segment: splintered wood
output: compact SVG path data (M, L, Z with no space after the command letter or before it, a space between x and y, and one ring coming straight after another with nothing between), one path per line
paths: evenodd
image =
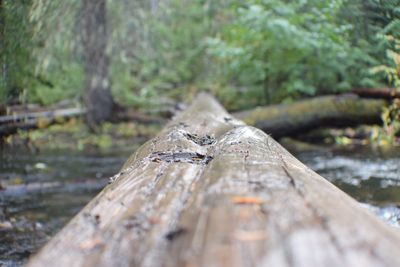
M144 144L125 164L121 170L102 191L29 261L28 266L206 266L272 266L276 267L291 266L317 267L324 266L361 266L400 266L400 235L398 229L393 229L381 222L351 198L323 178L306 167L266 134L231 117L210 95L201 94L193 104L169 123L158 136Z

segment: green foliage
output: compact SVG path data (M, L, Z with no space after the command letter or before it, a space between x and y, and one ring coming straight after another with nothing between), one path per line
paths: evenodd
M400 102L397 98L388 107L384 108L381 116L383 123L383 127L376 130L374 135L372 135L371 140L380 145L392 145L398 143L398 137L397 137L400 133ZM386 65L384 64L371 68L370 71L375 74L382 74L387 80L388 84L394 87L394 90L400 90L400 40L392 35L388 35L384 37L384 38L388 45L388 49L386 51L386 55L388 60ZM393 25L389 25L390 27Z
M384 126L380 127L375 126L370 136L370 142L375 145L387 147L391 147L395 145L398 145L400 140L399 136L400 130L400 102L397 100L387 107L384 108L381 117Z
M346 0L338 15L340 19L343 19L347 21L352 25L351 34L351 39L354 44L358 44L361 42L366 41L370 44L379 42L380 37L376 33L382 33L382 29L387 34L391 34L395 33L400 34L399 29L398 21L400 18L400 0ZM379 46L378 49L374 51L379 53Z
M125 1L107 0L110 66L113 96L121 105L152 109L166 103L160 99L173 99L184 100L199 91L206 89L217 95L229 109L246 108L266 102L290 101L305 96L345 91L355 86L376 87L383 83L397 86L396 81L397 64L393 59L398 50L393 39L399 38L400 28L400 0L304 0L300 1L260 0L231 0L215 1L209 0ZM84 69L82 48L80 44L81 19L80 14L81 0L3 0L4 4L0 12L0 19L7 21L0 49L3 63L7 59L7 76L3 71L0 80L0 98L5 101L12 96L21 95L29 101L48 105L63 99L80 99L83 94Z
M233 6L236 19L231 25L227 25L223 33L219 36L208 39L209 53L217 57L227 68L227 72L236 83L251 88L256 87L260 93L264 91L267 102L281 100L286 97L297 97L303 95L313 95L319 93L344 91L350 89L352 85L359 84L360 75L355 76L354 69L362 68L370 58L357 47L352 47L347 38L351 27L348 23L337 20L337 13L342 5L342 1L309 1L289 2L274 0L254 0Z
M79 33L77 29L79 22L76 18L80 5L80 1L73 0L69 1L54 0L52 1L34 1L29 14L32 29L33 39L36 45L32 52L32 56L35 61L35 74L36 80L31 82L28 92L26 94L28 101L48 105L58 102L64 99L73 99L78 100L83 94L83 89L84 73L79 44Z
M73 52L74 46L73 37L74 13L69 11L74 11L73 5L79 1L71 1L67 4L61 0L47 1L17 0L18 1L3 0L0 11L0 15L2 31L0 51L1 56L2 74L0 78L0 100L5 103L11 98L19 97L23 101L34 102L46 105L68 98L81 95L82 90L83 72L82 67Z
M73 62L69 62L65 59L63 66L58 68L57 67L51 68L45 72L41 73L40 76L41 81L36 80L31 83L31 89L27 93L27 99L31 102L39 103L43 105L49 105L60 101L66 99L78 101L83 93L82 86L84 78L82 65Z
M30 51L32 47L28 15L29 13L31 2L30 0L2 0L0 7L0 102L6 102L11 98L17 97L28 87L30 79L32 75L31 69L33 66L30 61Z
M216 11L225 5L225 1L218 2L199 0L194 1L184 0L174 0L166 2L156 2L156 6L151 6L148 1L116 1L108 0L108 19L110 36L108 52L111 58L111 70L112 92L117 102L126 106L153 107L158 104L155 98L165 96L171 96L177 98L183 98L181 91L190 87L194 84L201 84L203 79L202 74L209 69L204 52L205 48L203 40L210 34L214 32L222 18L214 19L221 14ZM73 95L81 96L83 89L82 49L80 45L79 33L80 23L79 17L80 1L75 0L71 1L51 0L43 1L35 0L30 13L30 18L34 40L37 45L33 51L36 65L35 74L41 78L39 82L34 82L27 93L29 101L51 104L63 98L69 98ZM70 82L64 82L60 77L66 77Z
M379 65L374 67L370 69L370 72L374 74L382 74L387 79L387 83L392 86L398 90L400 90L400 40L391 35L388 35L383 37L388 43L388 48L386 51L386 59L388 60L383 60L385 64Z
M204 39L216 29L219 22L216 17L220 15L217 11L224 3L216 3L212 1L197 0L193 1L185 0L174 0L166 2L159 2L159 7L150 7L136 3L134 16L124 21L112 21L114 30L112 43L118 43L121 49L117 49L118 53L113 54L113 72L112 76L113 84L113 94L125 104L139 106L155 106L154 96L170 96L182 98L182 90L190 91L189 87L194 84L201 85L204 72L210 67L206 65ZM111 8L115 12L126 13L126 6L118 6L115 2Z
M391 60L386 56L387 52L387 49L393 49L393 42L385 36L390 36L393 38L400 38L400 0L383 1L381 0L347 0L345 4L338 14L340 19L347 21L351 26L350 34L349 37L352 45L358 47L367 53L370 57L374 58L374 62L372 62L372 66L381 64L384 65L391 64ZM381 78L385 78L383 75Z
M400 132L400 101L395 101L397 102L392 103L389 107L385 108L382 114L382 121L384 122L383 129L384 134L382 135L385 137L381 137L381 140L386 140L388 144L394 144L397 140L397 136Z

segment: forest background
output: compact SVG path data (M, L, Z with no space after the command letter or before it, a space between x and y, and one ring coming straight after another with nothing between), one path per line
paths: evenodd
M100 104L103 111L109 109L110 114L101 114L92 118L95 123L109 117L114 104L124 107L134 107L145 112L154 112L174 103L187 100L200 91L208 91L214 94L228 110L237 110L275 103L290 103L298 99L320 95L348 92L355 88L400 88L400 0L303 0L299 1L259 0L240 1L236 0L153 0L149 1L109 0L0 0L0 103L4 105L15 103L35 103L46 106L65 101L80 105ZM104 97L98 96L105 92Z

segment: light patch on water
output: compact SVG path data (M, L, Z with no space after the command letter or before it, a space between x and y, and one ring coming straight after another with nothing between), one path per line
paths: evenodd
M325 156L316 156L308 161L307 164L314 170L324 175L333 180L337 179L353 185L359 185L362 180L367 180L371 178L382 179L381 186L389 186L400 185L400 158L386 159L375 158L374 160L368 159L362 159L345 156L331 156L327 155Z
M365 203L361 203L362 207L363 207L371 211L379 218L390 225L400 229L400 208L396 206L392 205L386 206L384 207L380 207Z
M363 147L350 150L319 150L297 153L297 157L308 166L318 173L332 182L348 194L362 203L362 206L370 210L381 219L390 225L400 228L400 156L399 151L393 151L387 155L374 150Z

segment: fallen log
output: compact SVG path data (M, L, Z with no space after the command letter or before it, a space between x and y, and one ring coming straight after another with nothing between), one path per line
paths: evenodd
M213 98L207 95L200 95L190 107L176 117L153 139L147 142L130 157L121 170L101 192L28 262L28 266L246 266L333 266L400 266L400 233L379 220L356 201L301 163L275 141L263 132L231 117Z
M352 94L353 93L361 97L368 98L378 98L390 100L397 98L400 98L400 92L398 89L394 88L356 88L352 90Z
M65 108L67 109L48 110L46 111L30 112L19 114L8 115L4 116L0 116L0 137L13 134L20 130L27 130L36 128L42 125L49 125L61 121L75 117L80 116L86 113L86 109L82 108Z
M29 130L47 126L70 119L74 117L79 117L87 113L85 108L77 108L49 109L46 110L42 107L35 107L40 111L32 110L34 111L23 110L19 113L8 115L0 116L0 137L17 133L20 130ZM115 109L111 122L132 121L144 124L160 124L165 123L165 119L159 116L154 116L141 113L133 109L127 109L120 107Z
M342 127L353 126L361 124L382 124L381 118L382 108L386 106L387 102L381 99L363 99L353 94L348 94L344 95L316 97L296 102L292 104L287 104L273 105L265 107L259 107L251 110L234 113L235 117L244 121L248 124L261 129L275 138L279 138L285 136L294 136L303 134L308 131L321 127Z
M31 112L19 114L15 114L3 116L0 116L0 125L17 122L43 119L52 119L68 117L77 116L84 114L87 110L83 108L65 108L67 109L50 110L34 112Z

